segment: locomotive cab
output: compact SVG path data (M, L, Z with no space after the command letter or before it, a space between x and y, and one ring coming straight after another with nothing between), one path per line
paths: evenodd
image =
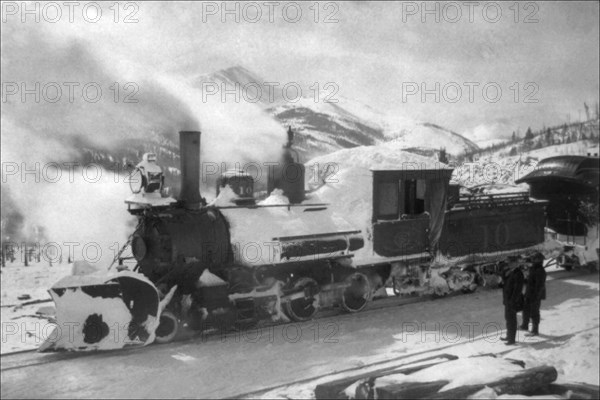
M435 246L441 232L446 204L447 191L452 169L410 169L408 170L373 170L373 213L372 217L374 250L380 256L390 257L425 253L429 252L431 245Z

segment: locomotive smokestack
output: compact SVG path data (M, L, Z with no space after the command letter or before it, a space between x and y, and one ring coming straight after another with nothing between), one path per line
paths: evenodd
M180 150L181 172L181 187L179 199L183 202L185 207L189 209L196 209L200 208L201 198L199 187L200 177L200 138L201 132L197 131L180 131Z

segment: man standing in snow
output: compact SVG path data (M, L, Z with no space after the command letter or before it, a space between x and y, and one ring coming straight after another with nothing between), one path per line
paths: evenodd
M521 310L523 306L523 297L522 293L524 281L524 277L519 264L515 261L511 261L509 264L505 264L503 272L503 304L505 308L505 313L506 327L507 331L506 336L500 339L506 341L506 345L512 345L516 343L517 319L517 312Z
M544 256L538 252L533 255L531 260L532 264L529 270L527 281L523 314L523 321L520 327L523 330L528 330L529 322L530 318L532 321L532 329L531 333L525 336L537 336L539 333L540 313L541 301L546 298L546 290L545 288L546 274L543 264Z

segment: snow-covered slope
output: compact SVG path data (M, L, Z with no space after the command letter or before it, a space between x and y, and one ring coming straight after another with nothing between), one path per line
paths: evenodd
M456 133L436 125L403 117L397 114L388 114L355 100L346 98L330 91L323 90L315 96L315 92L306 87L302 89L303 97L286 98L282 92L282 85L265 85L269 80L260 77L242 66L237 66L207 74L202 74L191 78L190 82L196 89L205 91L207 96L218 97L222 100L231 101L250 101L265 111L284 126L290 125L297 131L296 146L307 158L328 153L340 149L393 141L408 149L432 149L437 151L444 147L448 153L457 155L464 152L478 150L478 145ZM233 97L237 87L239 100ZM225 93L225 89L232 92ZM291 90L289 96L294 95Z
M509 142L509 139L503 138L496 138L492 139L489 139L477 141L477 145L481 148L486 148L494 146L497 146L505 144Z
M304 98L294 103L287 103L267 110L284 125L292 125L300 134L304 136L305 142L299 144L309 151L313 149L313 154L324 154L330 149L351 147L359 145L370 145L389 142L393 142L402 148L418 150L427 149L437 151L444 147L448 153L456 155L466 152L474 151L480 149L476 144L455 132L431 123L418 121L403 117L395 114L391 115L380 112L360 102L340 97L338 103L316 103L314 99Z
M303 98L294 103L288 103L271 108L267 110L270 114L284 126L289 125L297 132L295 141L296 147L308 157L317 155L326 154L340 149L373 144L383 141L385 137L380 127L368 121L361 119L350 113L335 103L315 103L313 99Z
M509 147L493 152L484 154L478 159L471 162L466 162L456 166L453 178L454 183L459 183L464 186L470 187L487 184L504 184L513 185L514 181L526 175L533 170L539 161L546 158L563 155L587 155L591 148L598 152L598 142L593 140L581 140L575 142L555 145L527 151L511 156ZM520 184L520 190L528 190L528 184Z
M418 149L429 148L437 150L443 147L450 153L456 155L465 152L470 152L478 150L479 146L474 142L459 134L448 129L435 124L424 121L420 121L405 117L400 113L384 113L358 101L342 97L340 99L340 105L349 113L364 121L368 121L372 126L377 128L383 132L384 136L383 141L393 141L402 144L402 148L414 148Z

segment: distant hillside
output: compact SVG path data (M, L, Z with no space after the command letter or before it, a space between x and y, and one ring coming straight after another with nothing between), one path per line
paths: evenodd
M540 160L558 155L579 155L598 154L599 142L599 120L594 120L551 128L531 134L528 138L523 138L507 143L492 146L491 148L468 154L462 157L457 164L453 178L454 182L469 187L488 184L502 184L513 185L515 180L532 171ZM521 184L521 190L528 190L528 184Z
M209 74L203 74L195 77L190 81L197 89L209 85L215 84L220 88L222 84L229 88L242 87L251 83L248 87L247 98L258 99L255 104L269 114L285 128L289 125L296 131L295 145L306 160L315 156L329 153L340 149L391 142L397 143L399 148L435 151L445 148L448 153L457 155L467 151L474 151L480 149L477 145L459 134L434 124L386 114L358 101L349 99L336 95L330 98L336 102L324 102L330 93L320 93L316 100L312 97L304 97L290 101L286 101L279 88L267 87L263 82L269 82L241 66L237 66Z
M523 137L516 137L511 140L491 140L488 146L483 146L479 149L467 152L461 155L460 159L472 159L496 153L505 153L508 155L516 155L541 149L552 146L562 145L584 140L590 140L593 148L594 140L597 146L599 138L599 129L600 119L596 118L585 121L544 128L537 131L528 130ZM583 149L580 152L586 153Z

